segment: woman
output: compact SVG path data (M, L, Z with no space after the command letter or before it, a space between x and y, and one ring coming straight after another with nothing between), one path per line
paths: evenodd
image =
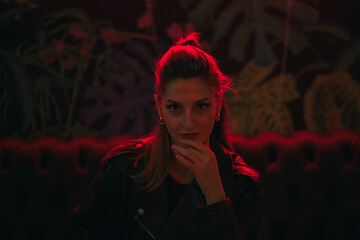
M198 42L198 34L194 33L181 40L174 46L170 48L158 62L155 71L155 99L160 121L155 133L148 138L130 141L117 147L106 155L102 161L101 168L91 186L89 197L74 209L74 226L87 234L90 239L253 239L264 238L264 204L258 188L259 174L251 168L237 155L229 151L230 146L226 136L227 124L226 104L224 102L224 93L230 88L231 79L221 73L214 58L202 50Z

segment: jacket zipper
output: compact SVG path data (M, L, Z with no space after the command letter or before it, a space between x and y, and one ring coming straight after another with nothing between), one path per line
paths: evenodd
M141 221L137 215L135 215L135 218L136 220L140 225L152 238L152 239L156 240L156 239L155 235L151 233L151 232Z

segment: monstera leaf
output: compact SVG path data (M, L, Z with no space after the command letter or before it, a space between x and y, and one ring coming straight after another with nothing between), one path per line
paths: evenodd
M353 66L353 65L357 64L357 61L355 61L359 58L360 54L360 41L358 40L357 40L353 42L355 43L350 42L349 46L342 54L342 55L339 60L336 67L336 70L340 72L349 72Z
M234 90L238 92L241 98L234 94L228 95L228 101L231 119L230 123L231 129L235 132L248 135L254 134L260 132L265 132L274 131L282 133L288 133L293 131L293 123L290 113L285 104L297 99L300 95L295 86L295 79L290 75L277 76L267 79L277 65L273 64L267 67L256 65L254 59L247 64L236 78L240 79L234 83Z
M151 103L153 95L150 86L140 86L134 81L123 76L118 73L108 73L103 75L103 79L112 85L114 88L119 87L125 91L118 92L112 88L108 87L88 87L84 94L84 99L101 99L101 103L91 106L85 107L81 112L81 119L87 124L91 124L104 117L110 116L105 126L100 133L106 136L124 131L137 135L143 134L145 130L145 125L144 121L147 115L146 111L152 108ZM129 121L131 121L130 125L128 129L124 129Z
M254 107L250 105L242 104L237 108L233 106L231 109L231 113L230 126L233 132L249 135L264 132L271 132L288 133L293 131L294 129L291 116L289 111L284 105L280 105L277 109L275 105L270 105L259 107Z
M309 89L304 98L304 112L305 122L308 129L315 131L337 130L342 129L353 129L360 132L360 88L359 84L355 82L351 76L345 73L334 73L327 75L318 75Z
M161 44L154 44L154 49L149 49L142 43L138 41L132 41L124 50L116 52L113 56L113 61L125 71L121 72L110 72L100 75L104 83L100 86L95 86L89 87L85 90L84 97L87 100L95 100L93 105L84 107L81 112L81 119L87 124L93 124L102 119L106 119L104 126L102 126L101 135L107 136L121 132L136 135L141 135L149 132L155 122L156 112L154 108L152 99L154 94L152 68L154 60L153 52L162 52Z
M277 58L271 48L284 40L285 18L284 18L287 8L288 1L284 0L232 0L228 1L220 0L188 0L186 1L180 1L184 7L193 6L197 3L195 8L190 13L189 18L198 30L207 25L207 19L213 19L213 31L212 43L215 47L221 39L231 31L231 38L228 50L229 56L243 62L245 61L245 57L246 49L251 38L255 35L255 57L258 64L265 66L274 62ZM293 0L291 6L291 20L299 25L308 25L314 23L318 20L318 14L316 10L306 3L298 0ZM297 54L305 48L308 43L305 36L300 29L292 25L290 29L290 38L289 47L293 54Z

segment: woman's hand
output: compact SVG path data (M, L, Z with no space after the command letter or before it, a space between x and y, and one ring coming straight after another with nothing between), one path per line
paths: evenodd
M210 149L200 142L195 140L189 139L182 139L180 143L184 146L171 145L173 150L174 150L175 156L177 160L190 170L196 179L206 199L208 205L214 203L225 200L225 193L222 185L217 163L217 160L215 155Z

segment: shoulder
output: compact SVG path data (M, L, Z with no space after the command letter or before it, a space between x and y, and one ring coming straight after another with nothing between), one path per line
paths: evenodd
M233 175L243 177L247 177L248 179L253 181L257 183L262 179L259 178L261 178L260 174L253 168L246 163L238 154L230 150L218 141L215 138L212 142L217 144L213 144L213 149L215 150L215 154L219 154L219 156L219 157L227 159L225 164L220 161L220 164L224 164L228 165L230 167L231 165L231 168ZM219 152L221 153L220 155Z
M229 151L229 153L232 159L232 163L235 187L237 192L247 193L247 194L255 199L263 199L267 197L265 192L263 179L260 173L250 166L236 153Z
M249 177L251 179L256 182L259 182L261 178L260 174L253 168L246 163L238 154L229 150L225 148L224 150L227 155L231 158L233 171L234 175L241 175Z
M227 172L231 171L232 180L230 185L233 189L232 190L234 195L234 199L243 199L238 197L241 195L242 197L245 194L249 195L249 199L260 199L266 196L264 192L263 181L261 174L257 172L254 168L248 165L237 153L233 152L222 145L222 151L225 155L227 160L226 162L230 163L230 165Z
M234 153L232 153L233 159L233 169L235 174L240 174L248 176L256 182L260 181L261 176L260 175L257 171L246 163L238 154Z
M116 164L117 165L121 165L123 169L132 164L136 165L136 161L137 161L140 155L144 154L146 150L146 146L150 143L151 139L151 137L147 137L149 138L143 138L130 140L120 144L115 147L111 150L106 153L100 162L100 168L105 168L110 165Z

